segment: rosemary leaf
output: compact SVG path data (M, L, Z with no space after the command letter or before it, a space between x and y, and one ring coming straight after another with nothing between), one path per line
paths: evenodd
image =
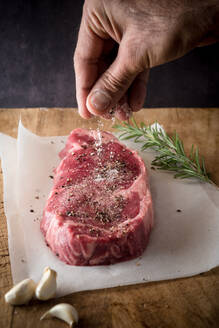
M157 169L175 172L174 178L186 179L189 178L195 178L205 182L212 183L206 170L205 165L204 158L199 156L199 150L192 145L189 156L185 154L184 146L177 133L172 138L167 135L166 132L158 127L157 122L153 127L147 126L142 121L138 127L136 121L132 117L131 124L127 122L123 122L123 125L117 124L112 127L121 132L120 139L125 140L133 139L135 143L142 143L141 151L143 151L149 148L154 149L158 154L152 162L151 164L157 167Z

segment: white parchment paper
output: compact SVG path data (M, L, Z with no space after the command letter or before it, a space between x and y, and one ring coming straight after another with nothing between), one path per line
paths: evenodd
M59 161L58 152L63 148L66 137L38 137L23 127L20 122L17 140L0 133L0 153L4 178L4 203L7 220L9 241L9 250L14 284L28 276L38 281L45 266L50 266L58 272L58 297L72 292L102 288L190 276L209 270L219 264L219 191L212 186L195 182L174 179L172 174L151 170L150 165L154 155L150 152L140 153L148 168L155 211L155 223L148 246L142 257L131 261L106 266L86 267L77 267L66 265L55 256L45 244L39 228L40 220L47 196L52 187L53 181L50 177ZM130 141L125 144L134 149L138 149L136 145ZM177 212L178 208L182 212Z

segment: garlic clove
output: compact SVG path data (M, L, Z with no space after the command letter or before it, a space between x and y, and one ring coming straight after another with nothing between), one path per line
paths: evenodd
M74 324L78 322L78 313L76 309L71 305L66 303L61 303L59 304L58 304L53 307L43 315L40 319L41 320L49 318L55 317L68 323L70 327L73 327Z
M36 298L40 300L47 300L52 298L55 296L57 284L56 283L56 277L57 275L56 271L55 271L48 267L47 266L44 270L43 274L36 288L35 293Z
M12 305L22 305L28 303L32 298L34 294L36 286L36 284L33 280L28 278L20 282L11 288L5 295L5 299L6 303L8 303Z

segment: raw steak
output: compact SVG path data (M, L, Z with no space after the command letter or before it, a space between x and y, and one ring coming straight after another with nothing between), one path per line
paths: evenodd
M49 196L41 223L41 229L45 237L46 242L53 252L63 261L71 265L97 265L110 264L134 258L141 255L145 249L153 223L153 210L146 169L143 161L135 151L129 149L122 144L110 133L81 129L76 129L71 132L64 149L60 152L61 161L55 172L53 188Z

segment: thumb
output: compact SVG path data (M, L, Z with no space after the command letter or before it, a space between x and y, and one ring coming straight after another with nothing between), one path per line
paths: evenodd
M99 78L92 88L87 98L86 106L91 114L98 115L102 115L110 111L118 102L126 92L140 71L133 68L138 66L133 64L133 62L131 61L127 51L121 44L117 56L114 61L110 66Z

